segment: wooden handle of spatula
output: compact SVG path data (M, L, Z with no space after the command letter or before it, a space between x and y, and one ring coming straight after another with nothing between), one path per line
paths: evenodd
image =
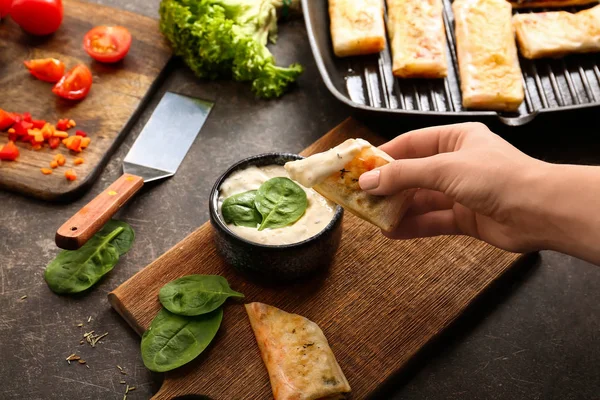
M139 176L128 174L124 174L112 184L81 209L57 230L55 238L56 245L62 249L75 250L82 246L111 219L111 218L143 185L143 179Z

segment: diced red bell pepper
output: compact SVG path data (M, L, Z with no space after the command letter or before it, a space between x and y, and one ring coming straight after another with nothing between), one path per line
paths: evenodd
M81 152L81 137L77 136L73 136L70 138L72 138L69 142L67 146L67 148L73 151L77 152Z
M24 112L22 115L22 119L27 122L32 122L32 117L30 113L28 112Z
M33 124L29 122L23 121L25 120L20 120L13 125L12 128L15 129L15 133L19 136L24 136L28 135L28 130L32 128Z
M39 129L43 128L46 123L46 121L44 120L32 120L31 122L33 126L33 128Z
M61 139L58 137L50 137L48 140L49 145L51 149L55 149L58 148L61 142Z
M85 132L81 130L77 130L75 133L76 136L84 137L88 137L87 136L86 132Z
M67 131L70 127L69 120L65 118L66 119L59 119L59 120L56 125L56 129L62 131Z
M11 127L16 121L15 115L13 114L0 109L0 131L3 131Z
M0 160L10 161L14 161L19 155L19 149L15 146L13 141L10 141L0 149Z

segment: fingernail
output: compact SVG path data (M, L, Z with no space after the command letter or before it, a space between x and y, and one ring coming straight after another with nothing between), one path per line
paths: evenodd
M377 188L379 186L380 176L380 170L372 170L361 175L359 179L359 184L362 190L369 190Z

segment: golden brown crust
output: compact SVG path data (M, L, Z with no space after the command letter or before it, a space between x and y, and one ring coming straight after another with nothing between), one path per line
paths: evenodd
M385 29L383 15L383 0L329 0L330 30L334 53L336 56L341 57L363 55L381 52L385 47Z
M455 30L463 106L468 109L480 109L500 111L516 111L524 99L523 79L519 63L517 50L511 20L512 14L510 4L503 0L456 0L452 5L455 18Z
M586 5L594 3L598 3L598 0L508 0L511 4L513 8L517 9L524 8L547 8L562 7L575 6Z
M331 400L343 398L343 393L348 393L351 389L321 329L313 322L299 315L288 313L277 308L261 303L254 302L245 305L248 316L260 350L261 356L268 372L275 400Z
M391 196L376 196L368 194L360 188L358 181L360 175L375 168L380 167L394 160L391 157L376 147L371 146L365 149L340 171L335 173L322 182L314 186L313 189L328 199L340 205L346 210L386 231L392 231L397 227L409 206L414 193L411 189Z
M447 76L446 37L442 13L443 11L442 0L387 0L388 20L388 29L391 42L391 49L393 57L393 74L398 77L405 78L442 78Z
M598 52L600 51L600 5L577 13L571 13L563 11L536 13L518 14L513 17L513 24L520 51L524 58L535 59L549 57L560 57L568 54Z

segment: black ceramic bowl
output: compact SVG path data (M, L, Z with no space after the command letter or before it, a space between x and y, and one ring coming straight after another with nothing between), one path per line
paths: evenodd
M267 282L297 280L326 269L331 262L339 246L342 230L343 209L338 205L332 221L321 231L314 236L297 243L282 245L265 245L249 241L237 235L227 227L219 210L218 204L219 190L223 182L235 171L252 166L283 165L287 162L304 158L298 155L287 153L267 153L247 158L233 165L217 180L211 192L209 200L210 219L215 232L214 236L218 252L224 258L227 263L246 276Z

